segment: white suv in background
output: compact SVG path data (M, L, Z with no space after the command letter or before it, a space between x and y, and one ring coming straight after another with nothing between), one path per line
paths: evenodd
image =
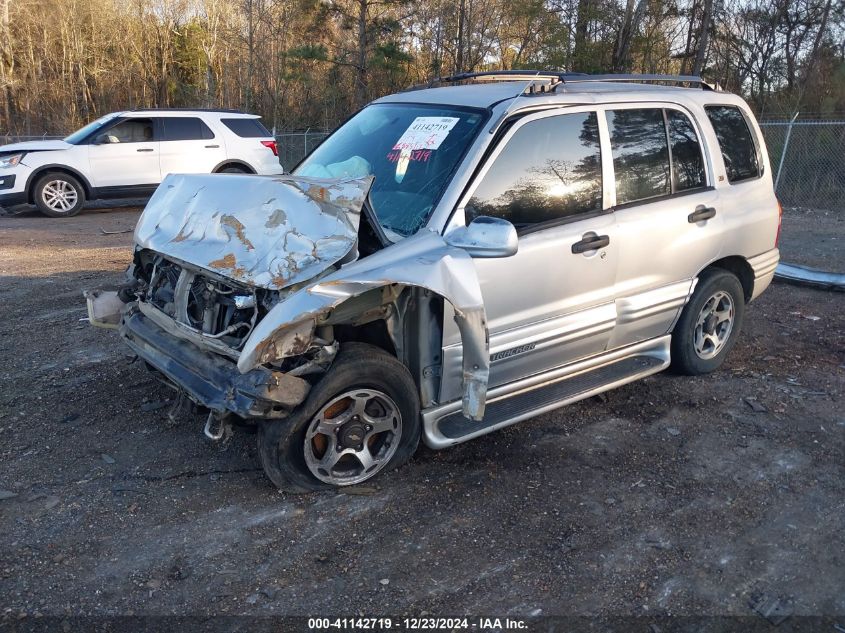
M47 216L68 217L79 213L86 199L143 197L152 193L165 176L171 173L209 173L230 172L269 175L283 173L274 138L255 115L227 110L140 109L109 114L89 124L62 140L31 141L0 146L0 207L31 203Z

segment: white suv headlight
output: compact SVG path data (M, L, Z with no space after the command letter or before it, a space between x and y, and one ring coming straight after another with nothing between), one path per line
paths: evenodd
M6 168L10 168L18 165L24 156L24 153L19 153L0 157L0 169Z

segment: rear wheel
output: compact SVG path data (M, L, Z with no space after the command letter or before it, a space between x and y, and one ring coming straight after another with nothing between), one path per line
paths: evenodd
M244 174L251 173L247 169L239 167L234 166L230 166L220 170L218 173L235 173Z
M743 288L736 276L727 271L719 269L707 269L699 277L695 292L683 312L673 332L671 347L672 367L682 373L690 375L704 374L715 370L722 364L735 343L743 321L745 305Z
M46 174L38 179L33 190L34 203L41 213L51 217L72 217L79 213L84 203L84 190L80 182L76 178L65 173L56 172Z
M420 416L417 389L407 369L396 359L379 348L361 343L346 343L331 368L313 388L305 402L288 418L281 420L266 420L260 424L258 435L258 453L265 472L277 487L288 492L303 492L359 484L406 462L416 450L420 435Z

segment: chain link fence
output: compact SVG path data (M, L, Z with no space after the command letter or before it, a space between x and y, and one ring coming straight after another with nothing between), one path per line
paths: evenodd
M817 209L836 212L845 214L845 119L807 118L761 121L760 125L765 138L776 184L776 193L784 207Z
M277 144L280 162L287 173L291 170L320 143L330 134L330 131L322 130L312 130L277 133L275 136Z
M765 120L760 123L766 142L776 184L776 192L784 207L821 209L845 214L845 119L826 119L811 115L802 115L796 119ZM330 130L303 130L276 133L280 161L287 172L295 166L329 135ZM62 138L45 134L38 136L12 136L0 135L0 144L32 140Z

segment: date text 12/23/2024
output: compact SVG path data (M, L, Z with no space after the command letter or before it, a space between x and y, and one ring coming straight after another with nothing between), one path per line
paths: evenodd
M341 617L337 618L308 618L308 631L352 630L356 631L367 630L386 630L403 631L426 630L451 631L460 630L493 631L518 630L526 630L528 626L525 620L516 618L481 617L475 618L460 617L456 618L430 617L403 617L399 618L381 617Z

